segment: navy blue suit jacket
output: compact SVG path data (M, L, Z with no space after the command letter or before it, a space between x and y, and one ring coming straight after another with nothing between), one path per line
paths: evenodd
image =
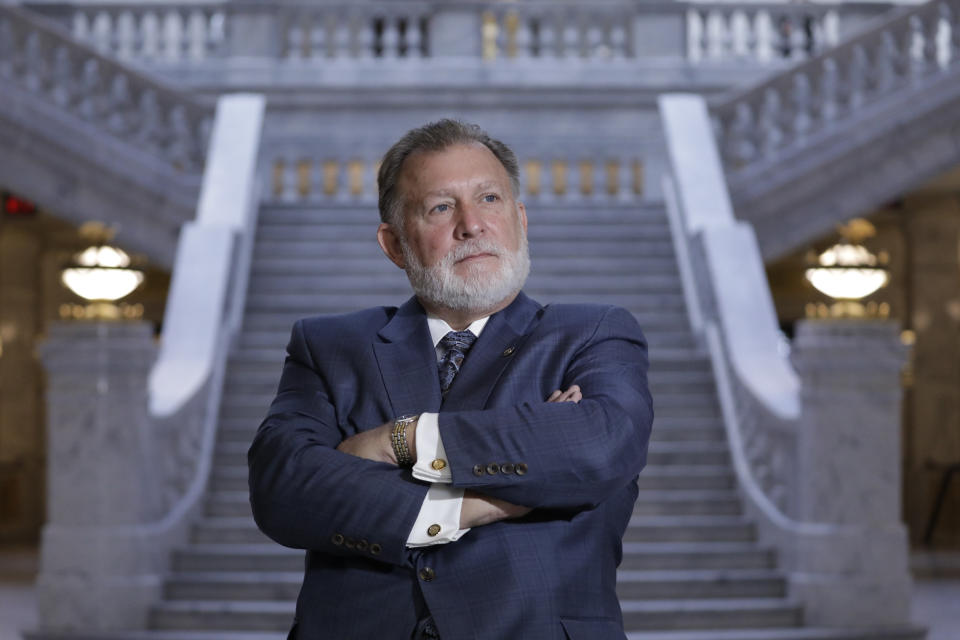
M653 414L647 382L647 344L632 314L617 307L586 305L540 305L521 293L506 309L492 315L445 398L440 392L435 354L423 309L414 297L401 307L374 308L343 316L306 318L294 326L278 391L249 451L251 503L258 526L279 544L307 550L305 575L291 637L307 639L407 639L427 607L444 639L623 640L621 611L615 592L616 570L621 558L621 540L637 496L636 477L645 462ZM334 448L345 438L403 414L439 411L439 427L454 485L534 508L526 517L474 528L457 542L420 549L404 546L428 488L407 470L341 453ZM545 403L549 393L573 384L580 385L584 397L580 403Z

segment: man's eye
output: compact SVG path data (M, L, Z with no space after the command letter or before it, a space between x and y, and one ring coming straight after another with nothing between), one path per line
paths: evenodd
M498 200L500 198L495 194L488 194L483 197L485 202L494 202Z
M433 211L440 213L444 213L448 211L450 207L450 205L446 204L439 204L434 207Z

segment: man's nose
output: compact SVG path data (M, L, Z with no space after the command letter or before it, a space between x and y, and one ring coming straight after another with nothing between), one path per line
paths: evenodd
M471 203L462 205L459 209L459 215L455 229L455 235L456 239L461 240L476 237L484 232L484 224L481 212L476 205Z

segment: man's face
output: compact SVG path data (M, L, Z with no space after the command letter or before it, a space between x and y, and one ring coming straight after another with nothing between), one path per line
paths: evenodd
M387 225L381 225L380 236L381 245L391 260L406 270L415 292L429 306L439 306L461 311L487 312L512 298L523 285L529 270L526 236L526 217L523 205L515 201L507 172L491 151L481 144L452 146L441 151L411 155L405 162L398 185L403 204L403 231L398 234Z

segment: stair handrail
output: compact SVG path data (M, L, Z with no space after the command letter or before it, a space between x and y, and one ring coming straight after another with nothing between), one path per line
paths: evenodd
M691 328L709 353L738 489L746 515L755 524L759 541L776 549L780 567L787 572L791 597L804 606L805 618L815 624L850 626L869 624L903 626L909 617L909 577L907 571L905 530L896 517L895 482L876 490L884 481L853 475L857 495L879 495L884 501L885 516L879 519L809 518L810 507L823 499L812 491L810 474L851 462L836 457L821 468L811 456L815 439L831 426L817 420L824 415L807 385L824 384L807 370L803 382L792 364L799 358L807 368L818 355L807 342L790 357L781 346L772 299L756 237L749 223L735 219L705 99L699 95L669 94L658 98L670 165L662 183L682 281L690 309ZM856 423L868 416L855 407L848 417ZM869 388L860 398L866 398L881 385L871 380ZM896 364L896 356L883 364L888 370ZM897 438L893 427L881 436Z
M930 0L924 4L897 8L866 23L857 35L753 86L727 94L711 108L723 161L733 186L748 178L752 167L775 161L786 149L802 146L816 136L829 135L846 116L869 109L880 100L909 85L956 67L960 58L960 0Z
M704 139L713 139L705 103L700 97L676 94L660 96L659 106L666 136L671 172L665 178L663 191L693 332L709 350L725 414L734 412L737 418L724 421L733 429L734 456L744 489L769 518L779 521L790 511L793 500L791 462L795 457L795 432L800 409L799 381L786 356L756 240L748 224L735 220L715 146L701 144Z

